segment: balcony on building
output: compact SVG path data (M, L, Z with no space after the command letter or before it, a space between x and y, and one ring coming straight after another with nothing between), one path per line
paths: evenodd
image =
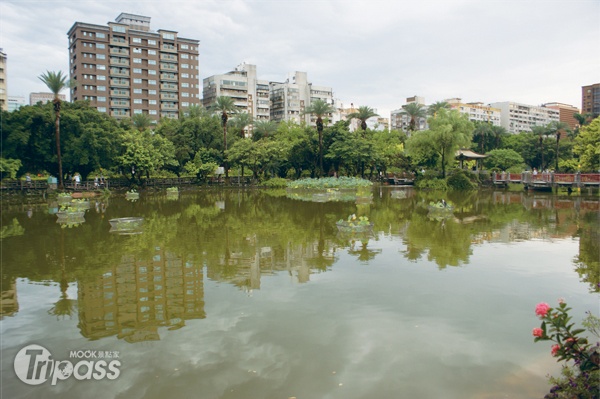
M169 83L161 83L160 87L162 91L163 90L174 91L178 91L178 88L177 84Z

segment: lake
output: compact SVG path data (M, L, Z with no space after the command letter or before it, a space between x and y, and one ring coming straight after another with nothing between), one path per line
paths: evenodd
M563 194L499 191L447 194L419 192L413 189L383 186L365 195L288 195L282 190L201 189L172 195L142 193L136 201L119 196L90 200L82 223L57 224L57 201L4 203L2 215L2 397L13 398L81 398L93 395L109 398L390 398L541 398L550 388L545 375L559 375L560 366L550 354L550 342L533 343L532 329L541 325L534 313L535 304L565 298L578 325L587 310L599 315L600 208L598 194ZM339 233L335 223L352 215L368 217L373 231L364 233ZM143 227L116 232L109 219L143 217ZM454 206L452 212L431 211L427 205L443 198Z

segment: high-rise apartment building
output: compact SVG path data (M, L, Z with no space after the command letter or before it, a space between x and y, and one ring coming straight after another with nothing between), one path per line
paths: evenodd
M108 22L107 26L76 22L68 32L70 65L70 78L76 82L76 86L71 89L71 100L88 100L93 107L114 117L127 118L137 114L146 114L156 121L162 117L178 118L179 112L200 103L199 82L198 40L179 37L177 31L160 29L156 32L150 29L150 17L121 13L114 22Z
M451 109L455 109L459 111L459 113L467 115L468 119L473 122L484 122L496 126L500 126L501 122L501 113L500 109L485 105L480 102L463 103L460 98L445 99L444 101L450 105Z
M8 112L12 112L17 110L23 106L27 105L26 100L25 102L25 97L21 96L8 96L7 99L7 108Z
M217 97L224 96L232 98L236 106L240 112L246 112L255 120L270 120L269 82L265 80L259 80L257 77L257 69L255 65L242 63L236 69L225 74L211 76L203 80L203 98L202 102L204 107L208 108L215 103Z
M571 105L555 102L551 103L544 104L544 107L557 110L559 111L559 121L567 124L570 129L574 130L578 126L579 122L575 119L574 115L580 111L579 109Z
M501 113L501 125L510 133L530 132L533 126L545 126L554 121L559 121L559 110L548 108L541 106L537 106L522 104L514 102L498 102L490 104L491 107L500 109Z
M590 85L586 86L582 86L582 114L591 114L593 119L600 116L600 83Z
M276 121L289 121L293 120L299 123L303 121L313 126L316 124L316 116L304 113L305 109L315 100L320 99L332 106L336 109L332 88L323 86L318 86L308 82L307 73L296 71L293 75L284 82L270 82L271 116L271 120ZM331 123L335 123L340 118L333 114L328 116Z
M7 76L6 72L7 62L7 57L5 52L0 47L0 110L4 111L8 109Z
M408 132L411 120L411 117L403 107L390 112L390 128L393 130L403 131ZM409 104L413 103L422 106L424 112L427 112L428 108L425 104L425 98L420 96L416 96L406 98L406 103ZM428 129L427 116L415 118L415 130L424 130Z

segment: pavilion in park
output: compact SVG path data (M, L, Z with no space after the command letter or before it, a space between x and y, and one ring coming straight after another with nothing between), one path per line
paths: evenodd
M463 163L466 159L467 161L471 160L476 160L476 170L482 169L481 160L487 157L487 155L479 154L467 149L460 149L456 151L455 156L460 162L460 168L463 169Z

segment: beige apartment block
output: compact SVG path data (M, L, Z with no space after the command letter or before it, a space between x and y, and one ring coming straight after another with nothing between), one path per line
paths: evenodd
M567 124L571 130L575 130L579 123L577 119L573 116L577 113L581 113L579 109L571 105L556 102L544 104L544 107L557 110L559 111L559 121Z
M459 113L467 115L470 121L477 122L484 122L496 126L501 126L501 110L484 104L481 102L477 102L463 103L460 97L443 100L450 105L451 109L455 109L459 111Z
M150 27L150 17L125 13L121 13L114 22L108 22L107 26L80 22L76 22L68 32L70 76L77 83L71 90L71 100L88 100L91 106L115 118L129 118L136 114L146 114L154 120L162 118L178 118L179 112L200 104L199 81L198 40L179 37L177 31L162 29L153 32Z
M223 74L211 76L203 80L203 98L202 103L207 109L215 103L217 97L223 96L232 98L239 112L245 112L249 114L254 121L259 120L270 120L269 82L265 80L259 80L257 77L257 69L255 65L242 63L232 71Z

